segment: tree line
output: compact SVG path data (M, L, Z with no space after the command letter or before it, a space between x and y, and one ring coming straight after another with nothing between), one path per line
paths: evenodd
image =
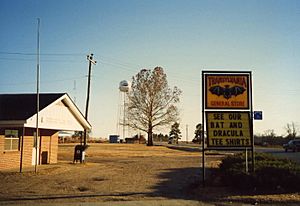
M290 122L292 123L287 123L285 127L284 126L285 132L285 134L283 135L277 135L274 130L275 129L269 129L264 131L263 134L258 134L254 135L255 144L260 145L266 146L269 145L281 145L288 142L290 140L297 139L295 138L300 138L299 135L300 130L298 125L294 122Z

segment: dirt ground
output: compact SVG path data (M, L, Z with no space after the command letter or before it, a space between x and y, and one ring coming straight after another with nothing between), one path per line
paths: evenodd
M26 170L21 174L16 171L10 171L0 172L0 179L1 183L0 192L0 204L4 205L20 203L21 204L25 203L29 204L38 202L42 203L53 202L61 203L92 202L127 201L172 200L193 200L214 203L217 205L232 205L242 203L257 204L255 203L275 205L300 205L300 193L271 194L267 193L248 193L236 191L232 191L227 188L217 187L209 185L202 189L201 182L201 155L197 152L172 149L161 146L148 147L144 145L132 144L91 144L87 151L86 164L73 163L74 144L64 144L59 146L58 164L38 166L38 174L34 173L31 168ZM219 163L222 155L213 154L207 156L207 168L215 168Z

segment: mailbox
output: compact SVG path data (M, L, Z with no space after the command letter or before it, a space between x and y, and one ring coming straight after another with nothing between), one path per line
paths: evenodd
M74 151L74 161L73 161L74 163L79 161L81 163L85 162L85 150L87 149L87 145L76 145Z

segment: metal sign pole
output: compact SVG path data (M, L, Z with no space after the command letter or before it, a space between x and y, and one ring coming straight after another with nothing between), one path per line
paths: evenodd
M252 74L250 71L249 79L250 95L250 129L251 139L252 143L251 143L252 163L252 167L251 169L253 174L255 170L254 147L254 143L253 126L253 104L252 87Z
M204 73L202 70L202 124L201 128L202 132L201 130L202 144L202 183L204 188L205 186L205 144L204 127L204 111L205 113L204 108L205 99L204 96L205 98L204 91L205 93L204 84Z
M248 151L246 146L245 151L245 172L248 173Z

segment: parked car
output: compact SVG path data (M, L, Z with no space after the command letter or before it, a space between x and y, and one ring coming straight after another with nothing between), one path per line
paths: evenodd
M283 147L285 150L285 152L289 152L287 151L290 150L294 152L299 151L300 151L300 139L293 139L295 140L290 140L288 143L283 145Z

